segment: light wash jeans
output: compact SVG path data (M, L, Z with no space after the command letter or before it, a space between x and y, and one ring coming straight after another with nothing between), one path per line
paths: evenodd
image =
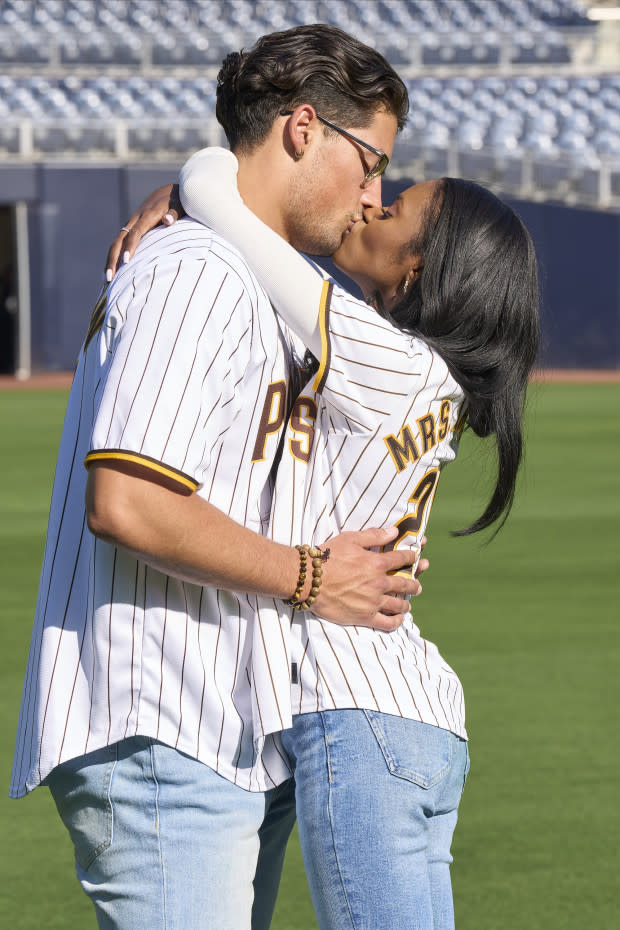
M95 907L100 930L268 930L273 911L286 843L294 821L295 789L292 779L266 793L246 792L201 763L151 738L135 737L59 766L46 780L74 843L78 878ZM283 732L283 743L296 772L299 831L309 884L320 930L447 930L454 926L449 868L451 840L468 765L467 744L446 730L398 717L361 710L337 710L296 716L292 730Z
M320 930L448 930L454 926L450 872L452 835L457 821L457 810L469 765L467 743L448 731L404 718L362 710L335 710L295 716L293 728L282 733L284 747L295 769L298 824L306 871Z
M265 793L248 792L225 779L200 762L148 737L134 737L56 767L46 781L74 844L78 879L94 905L100 930L267 930L271 920L287 841L295 819L293 779Z

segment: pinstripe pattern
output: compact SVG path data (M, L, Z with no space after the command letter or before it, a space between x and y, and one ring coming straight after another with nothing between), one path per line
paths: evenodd
M57 466L43 566L19 722L11 794L19 797L37 785L56 764L134 734L153 736L201 760L245 789L264 790L291 774L275 737L268 739L259 756L253 742L254 695L249 685L254 607L246 596L195 586L160 573L94 537L86 529L83 503L86 481L85 457L125 455L182 480L241 524L265 532L271 504L270 471L278 445L278 433L268 436L264 461L252 463L251 456L259 416L270 383L288 379L289 346L266 297L234 249L206 228L186 219L171 229L158 229L143 239L136 258L121 270L106 293L106 318L90 328L88 350L81 354L69 400Z
M310 460L306 465L285 452L278 468L270 532L279 542L320 544L342 531L396 524L410 514L421 517L414 533L403 538L402 545L414 545L425 529L440 468L455 457L457 444L455 430L464 396L441 359L423 343L396 330L367 307L335 286L320 321L324 341L322 365L314 382L303 393L316 400L318 411ZM261 703L255 726L265 734L290 724L291 714L338 708L366 708L419 720L466 737L462 688L456 674L443 659L434 644L424 639L410 614L398 630L389 634L363 628L335 626L307 614L300 616L259 598L259 619L253 639L253 671ZM404 426L409 426L419 456L407 459ZM418 486L424 493L419 514L410 498ZM291 662L297 665L297 683L290 684ZM284 449L290 448L293 431L290 421ZM286 637L285 655L276 642L283 633ZM264 686L268 656L270 688ZM384 437L395 436L391 452ZM282 661L276 666L273 656L279 654Z

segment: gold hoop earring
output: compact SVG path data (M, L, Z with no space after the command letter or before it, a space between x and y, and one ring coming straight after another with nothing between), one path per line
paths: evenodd
M300 152L295 151L294 154L296 160L299 160L303 157L305 150L303 149L302 148Z

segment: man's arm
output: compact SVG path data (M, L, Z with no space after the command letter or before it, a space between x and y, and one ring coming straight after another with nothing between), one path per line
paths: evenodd
M114 545L122 546L159 571L197 584L271 596L284 600L290 598L295 590L299 569L299 554L295 548L273 542L240 525L195 493L183 493L158 482L137 467L99 462L90 465L86 496L86 509L89 528L94 535ZM386 546L396 535L396 529L390 528L343 533L329 541L330 557L323 567L323 583L313 609L320 616L343 625L367 626L386 631L397 629L409 607L408 601L401 599L420 593L419 581L388 573L413 565L416 553L409 549L382 553L370 551L370 547ZM309 594L310 582L308 578L302 596Z

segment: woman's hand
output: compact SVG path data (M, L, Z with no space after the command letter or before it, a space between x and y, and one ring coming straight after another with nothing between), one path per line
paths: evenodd
M179 200L178 184L162 186L150 194L130 218L114 240L109 249L106 264L106 280L110 281L118 269L119 264L128 262L134 254L138 244L143 235L162 222L167 225L171 225L186 214Z

